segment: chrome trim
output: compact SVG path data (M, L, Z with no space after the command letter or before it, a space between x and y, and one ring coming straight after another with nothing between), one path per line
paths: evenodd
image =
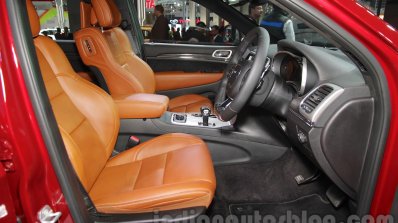
M172 113L171 118L170 120L172 124L177 125L184 126L188 126L204 128L211 128L216 129L225 127L232 126L231 122L227 121L227 122L221 120L215 116L210 116L208 121L209 125L207 126L203 126L202 121L203 123L203 117L199 116L201 114L197 113ZM186 115L186 119L185 122L178 122L174 121L174 117L177 115Z
M228 45L215 45L207 44L209 45L204 44L200 44L184 43L163 43L151 42L147 42L143 44L145 45L156 46L187 46L203 48L235 48L238 46Z
M304 57L302 57L302 68L301 81L301 85L298 93L300 96L304 94L306 86L307 80L307 76L308 68L307 59Z
M199 54L163 54L161 55L160 55L152 57L147 57L147 59L152 60L175 60L194 61L211 62L220 63L228 63L228 59L222 58L216 58L209 56L211 55Z
M299 105L299 110L300 114L306 118L311 124L316 123L316 122L322 114L329 106L332 102L336 100L344 91L344 89L339 86L330 83L326 83L319 86L314 89L307 94L301 101ZM301 107L308 98L316 91L323 86L328 86L333 88L333 91L326 96L322 101L322 102L318 104L316 108L310 113L309 114L305 112L303 108Z
M225 50L221 49L223 50L216 50L212 53L212 57L215 58L225 59L225 60L229 59L232 55L232 50ZM227 57L219 56L214 55L218 52L222 51L227 52L228 52L228 56Z

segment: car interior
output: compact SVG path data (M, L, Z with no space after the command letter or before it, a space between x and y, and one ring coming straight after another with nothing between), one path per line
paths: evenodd
M380 94L370 63L336 37L330 34L317 23L285 6L272 1L276 7L282 7L319 33L328 37L328 44L322 46L282 39L276 44L271 44L269 31L255 24L243 14L224 1L194 1L226 18L244 36L237 45L146 43L139 50L130 35L137 30L133 21L127 30L123 24L134 19L134 7L127 1L101 0L71 1L69 8L74 10L79 27L73 34L73 40L56 41L40 34L40 20L32 0L26 0L26 11L31 32L31 42L44 86L42 93L48 97L59 131L69 162L80 185L81 194L86 203L86 211L94 220L106 222L131 221L151 221L154 212L170 216L178 216L185 211L184 219L193 219L202 214L210 217L235 215L239 217L255 214L280 216L289 211L298 215L304 211L322 216L332 215L343 222L350 214L357 213L370 203L363 188L369 186L371 157L377 152L376 142L380 109Z

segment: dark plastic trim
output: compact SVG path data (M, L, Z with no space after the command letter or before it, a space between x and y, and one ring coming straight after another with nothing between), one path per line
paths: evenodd
M92 74L94 75L95 79L95 80L100 88L101 88L109 94L110 94L110 92L108 86L104 77L100 70L97 67L93 66L88 66Z
M391 210L391 215L392 215L394 219L398 219L398 187L397 190L396 190L394 199L393 204Z
M303 1L286 0L282 1L271 0L272 3L290 11L295 11L294 16L303 20L310 24L312 28L328 36L333 39L335 44L341 48L348 50L366 67L367 73L363 73L375 100L375 118L372 129L371 136L369 143L369 149L367 153L361 178L357 214L361 216L369 213L377 180L380 167L384 153L384 149L388 133L391 114L390 104L390 100L387 81L382 68L374 56L359 42L350 34L330 19L308 4Z
M129 214L108 214L98 213L92 216L96 222L119 222L140 223L150 223L154 222L158 223L183 222L195 222L195 219L199 217L200 215L205 214L206 208L204 207L194 207L190 208L175 210L154 212L141 213Z

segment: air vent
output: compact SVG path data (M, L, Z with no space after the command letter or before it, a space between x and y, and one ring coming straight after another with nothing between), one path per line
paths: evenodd
M305 112L309 114L334 90L333 87L326 85L324 85L320 87L314 92L309 96L306 99L301 105L301 107Z

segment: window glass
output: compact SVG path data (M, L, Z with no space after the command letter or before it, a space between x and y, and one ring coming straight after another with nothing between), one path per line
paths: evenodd
M217 14L198 4L193 1L185 0L145 0L145 15L143 19L143 23L142 30L146 41L164 42L189 43L211 44L224 45L232 45L238 43L240 34L236 29L229 24L230 23L217 15ZM165 33L165 23L167 23L168 29L167 36ZM159 10L163 11L163 15L159 14ZM161 5L160 9L157 5ZM162 29L158 27L163 26Z
M239 1L228 1L230 5L243 14L247 15L247 17L260 26L264 28L269 32L271 40L271 44L276 44L279 40L286 39L301 42L310 45L326 47L334 47L328 40L311 28L304 23L287 12L281 9L275 5L269 2L265 4L255 4L247 3L242 5Z
M33 1L33 3L39 16L41 28L40 35L47 36L53 39L73 39L72 33L69 32L69 17L67 5L67 0L58 0L56 1Z

